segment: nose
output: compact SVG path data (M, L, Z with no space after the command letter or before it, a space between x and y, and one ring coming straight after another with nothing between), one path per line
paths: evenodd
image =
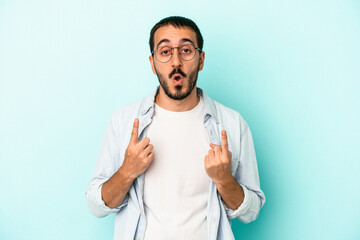
M174 66L175 68L183 66L182 65L182 61L179 53L179 49L178 48L174 48L173 50L171 59L172 63L171 63L173 68Z

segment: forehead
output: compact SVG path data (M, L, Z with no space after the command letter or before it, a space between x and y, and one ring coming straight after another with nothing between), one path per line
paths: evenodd
M159 42L164 40L165 39L169 40L168 43L173 44L177 44L181 43L184 39L190 39L197 47L196 34L192 29L188 27L184 27L176 28L174 26L170 25L166 25L157 29L154 35L154 47L156 48Z

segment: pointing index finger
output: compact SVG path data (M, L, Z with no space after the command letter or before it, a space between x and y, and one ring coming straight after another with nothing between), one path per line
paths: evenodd
M138 141L138 135L139 119L137 118L135 118L132 131L131 136L131 137L130 141L134 143L137 143Z
M226 152L227 154L228 149L228 145L227 134L225 130L222 130L221 135L221 146L222 152Z

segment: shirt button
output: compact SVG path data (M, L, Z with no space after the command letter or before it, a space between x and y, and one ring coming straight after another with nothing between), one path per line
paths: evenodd
M141 208L141 213L143 213L143 208Z
M140 124L142 127L144 125L142 121Z
M135 238L138 240L141 238L138 236Z

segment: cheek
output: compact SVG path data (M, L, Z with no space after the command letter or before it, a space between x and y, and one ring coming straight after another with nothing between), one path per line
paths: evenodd
M191 68L188 69L187 72L192 75L197 73L195 72L198 72L200 67L199 62L198 64L194 63L193 67L192 65Z

